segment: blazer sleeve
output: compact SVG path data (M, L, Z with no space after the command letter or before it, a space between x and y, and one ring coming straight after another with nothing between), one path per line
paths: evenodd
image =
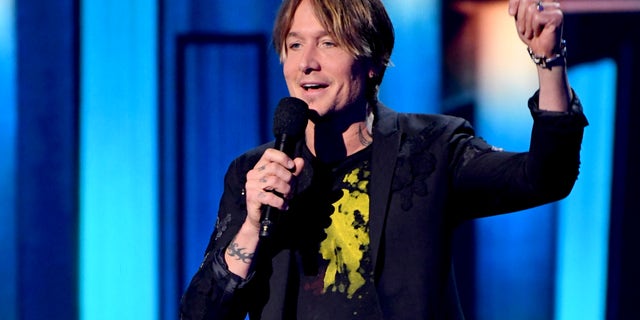
M249 281L250 277L244 279L230 272L224 260L224 251L240 228L246 217L246 206L243 193L245 174L243 161L236 159L229 167L225 176L224 190L221 198L216 225L212 234L202 263L186 289L181 299L180 312L180 319L244 319L247 313L246 307L240 302L242 289Z
M462 126L452 137L451 142L453 157L452 183L454 192L454 199L465 199L465 201L452 201L455 212L462 215L458 218L466 219L522 210L562 199L570 193L578 176L580 163L580 151L584 128L588 123L579 100L575 94L569 112L555 112L543 111L538 108L538 91L529 100L528 105L534 121L529 150L522 153L506 152L490 145L482 139L475 136L468 126Z

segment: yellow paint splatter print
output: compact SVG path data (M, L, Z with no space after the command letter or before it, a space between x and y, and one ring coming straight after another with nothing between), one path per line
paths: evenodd
M348 298L352 298L356 291L365 284L366 278L360 274L362 259L369 245L368 223L369 219L369 199L367 188L370 172L359 169L355 169L344 177L343 182L347 184L347 188L342 189L343 196L333 204L334 211L331 217L331 225L325 229L327 237L320 245L320 252L323 258L329 262L324 278L324 292L330 290L346 293Z

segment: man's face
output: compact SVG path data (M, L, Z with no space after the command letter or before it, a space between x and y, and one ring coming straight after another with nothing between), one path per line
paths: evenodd
M312 8L308 1L302 1L296 11L285 44L287 52L283 65L283 72L290 95L301 99L308 103L310 109L316 111L320 117L343 110L354 104L364 106L365 100L365 82L370 72L361 60L356 60L353 55L344 48L340 47L335 40L322 26L316 18Z

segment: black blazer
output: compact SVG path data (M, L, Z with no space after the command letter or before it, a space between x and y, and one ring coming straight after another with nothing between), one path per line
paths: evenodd
M584 127L587 123L578 98L574 99L572 111L567 113L542 112L537 109L537 93L528 101L534 120L530 150L525 153L505 152L488 144L474 135L474 131L465 120L451 116L397 113L380 104L376 106L372 150L370 192L370 248L375 271L374 278L381 311L385 319L463 319L457 296L451 264L452 232L458 224L467 219L515 211L561 199L569 194L578 175L580 146ZM231 164L225 178L225 188L216 225L202 265L193 278L182 299L181 312L182 319L243 319L248 312L252 319L294 319L298 271L291 250L277 243L267 252L248 279L241 279L227 271L222 254L241 226L246 215L244 199L242 195L246 172L252 168L266 148L273 144L266 144L242 155Z

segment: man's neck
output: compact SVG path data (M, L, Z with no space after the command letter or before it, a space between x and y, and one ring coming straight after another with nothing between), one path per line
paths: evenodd
M317 125L312 122L307 126L305 135L307 147L315 157L326 163L332 163L343 159L365 148L371 144L372 138L367 131L365 121L353 122L344 129L340 130L340 127L325 123Z

